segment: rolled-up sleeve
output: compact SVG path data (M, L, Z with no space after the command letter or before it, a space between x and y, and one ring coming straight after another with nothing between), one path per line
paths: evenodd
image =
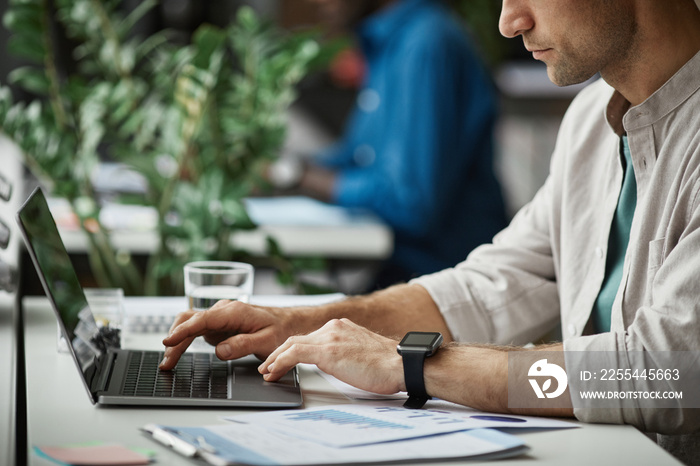
M524 344L541 336L559 322L559 300L549 233L549 204L551 184L547 182L533 201L519 212L508 227L497 235L492 244L483 245L474 250L465 261L449 269L411 281L424 287L437 304L454 338L459 341L501 344Z

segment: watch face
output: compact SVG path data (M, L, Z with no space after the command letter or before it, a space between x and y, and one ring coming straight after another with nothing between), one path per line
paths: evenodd
M399 348L403 350L411 350L411 349L432 351L440 345L442 341L442 336L440 333L432 332L408 332L399 344Z

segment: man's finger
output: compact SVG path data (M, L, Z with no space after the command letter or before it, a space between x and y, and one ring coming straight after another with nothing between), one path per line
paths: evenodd
M298 364L303 363L314 364L318 366L323 355L323 346L296 342L292 344L274 358L272 361L268 358L269 363L266 367L266 373L263 373L263 378L270 382L277 381Z
M299 341L301 337L297 336L293 336L288 338L284 343L275 349L259 367L258 370L261 374L268 374L268 367L281 353L285 351L296 342L300 342Z
M175 346L185 339L203 335L209 330L223 330L227 325L229 318L228 314L223 307L212 307L211 309L192 313L190 317L174 327L168 336L163 340L163 344L167 346Z
M253 354L262 358L266 357L275 347L275 339L271 330L267 328L253 334L239 334L232 336L216 345L216 354L219 359L226 360L236 359Z
M159 367L162 370L172 370L176 365L182 355L187 349L191 344L194 339L192 336L179 343L178 345L166 348L163 360L160 362Z
M336 340L339 326L344 326L348 324L356 325L345 319L339 320L333 319L320 328L306 335L300 335L289 337L284 343L274 350L266 360L260 365L258 369L261 374L266 374L269 370L269 366L279 355L288 350L291 346L303 344L306 345L324 345Z
M189 310L191 311L185 311L180 313L176 315L170 327L168 334L171 334L174 329L179 325L184 322L188 320L194 315L194 311Z

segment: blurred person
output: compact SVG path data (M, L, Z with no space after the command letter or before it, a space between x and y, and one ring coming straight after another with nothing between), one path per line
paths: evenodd
M277 187L296 189L321 200L348 207L369 208L389 224L395 235L394 253L380 271L373 287L380 288L454 265L465 258L474 247L491 240L494 234L507 224L501 190L493 171L493 132L496 115L496 103L491 81L464 29L439 0L311 0L317 5L331 28L354 31L366 64L366 74L344 134L338 143L320 154L309 164L283 157L267 174Z

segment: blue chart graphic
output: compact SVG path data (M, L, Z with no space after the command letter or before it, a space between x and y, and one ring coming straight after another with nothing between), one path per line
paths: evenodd
M369 429L412 430L414 427L391 422L364 416L331 409L325 410L288 414L287 419L294 421L320 421L338 425L353 426L358 430Z

